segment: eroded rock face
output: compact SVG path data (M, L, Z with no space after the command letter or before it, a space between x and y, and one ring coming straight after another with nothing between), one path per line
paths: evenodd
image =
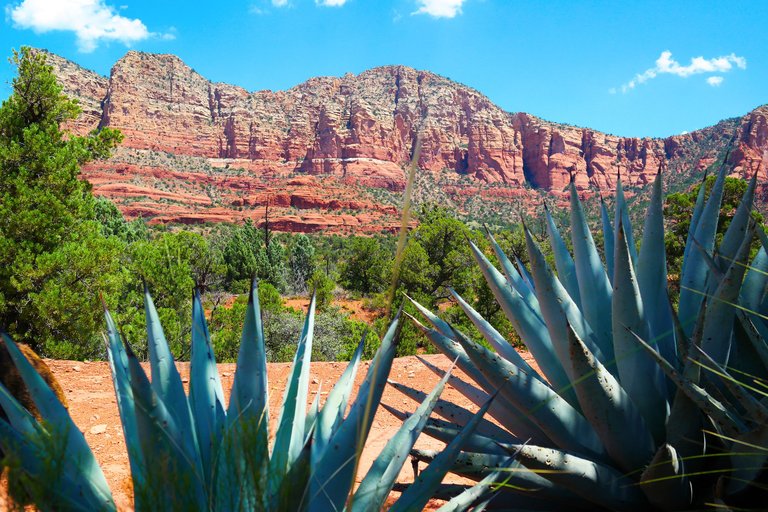
M525 113L506 113L476 91L434 74L400 66L379 67L356 75L315 78L286 91L249 92L238 87L208 81L175 56L130 52L116 63L106 79L53 55L48 55L67 93L79 99L84 113L70 128L79 134L103 125L121 129L125 137L123 156L85 169L83 174L94 183L94 192L114 198L125 214L137 214L136 197L147 207L141 212L159 221L190 221L209 214L212 220L232 220L256 214L249 209L264 204L256 190L267 191L275 198L276 215L285 217L279 224L290 230L321 229L323 214L331 231L343 226L371 231L396 224L397 208L377 206L376 189L399 193L405 186L404 168L409 160L420 125L424 130L419 170L463 209L463 198L472 196L521 198L537 189L559 197L573 173L577 187L587 194L594 188L612 192L618 176L631 185L649 184L661 165L675 171L702 169L715 160L737 130L729 160L737 173L766 172L762 164L768 145L768 107L761 107L740 119L688 134L664 139L623 138L586 129L547 122ZM356 222L331 218L341 212L359 212ZM298 177L318 177L312 184L289 185ZM200 203L200 195L210 198L207 206ZM175 208L157 204L161 198ZM240 170L235 180L230 169ZM367 221L382 224L362 227Z

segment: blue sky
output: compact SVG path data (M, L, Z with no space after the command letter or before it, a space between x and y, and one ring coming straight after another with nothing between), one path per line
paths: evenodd
M574 1L452 0L268 0L201 2L162 0L12 0L3 4L4 16L0 29L0 48L6 56L23 44L46 48L104 75L128 49L175 54L207 78L240 85L250 90L286 89L313 76L357 73L379 65L402 64L438 73L477 89L507 111L524 111L548 119L627 136L665 136L704 127L724 118L742 115L768 101L768 1L658 1L636 2L585 0ZM14 68L0 63L0 97L7 97Z

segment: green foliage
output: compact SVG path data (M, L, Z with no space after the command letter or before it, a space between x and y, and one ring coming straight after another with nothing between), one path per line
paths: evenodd
M418 213L419 225L410 238L401 269L400 282L409 293L423 292L439 299L449 298L450 294L447 288L449 286L462 293L472 284L472 275L471 254L465 242L471 233L466 226L452 215L446 207L426 204Z
M315 293L319 310L323 310L329 307L333 299L333 293L336 286L333 280L320 269L314 271L307 284Z
M290 248L290 257L291 285L295 293L306 293L308 281L315 271L316 267L315 256L315 250L310 239L305 234L299 234L293 238Z
M346 252L346 257L342 265L340 276L340 282L346 289L368 294L384 291L389 283L389 268L391 256L383 247L381 243L377 238L361 237L354 237Z
M98 316L98 292L109 293L116 284L114 262L120 249L101 235L94 214L94 203L88 183L78 178L80 166L93 159L105 158L121 139L119 132L107 128L83 138L60 131L60 124L74 118L79 112L78 105L65 97L43 55L28 48L23 48L11 58L18 70L11 96L0 106L0 324L18 339L47 355L65 353L64 347L70 347L80 356L92 353L97 342L95 327Z

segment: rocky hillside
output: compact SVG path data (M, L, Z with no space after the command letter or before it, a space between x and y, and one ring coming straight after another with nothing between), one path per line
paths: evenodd
M527 209L544 194L559 200L571 172L583 194L612 190L619 173L631 187L647 184L663 164L671 181L684 181L722 156L727 145L734 140L729 160L737 174L766 173L762 162L768 149L768 107L761 107L745 116L691 133L662 139L616 137L585 128L550 123L525 113L506 113L479 92L437 75L400 66L376 68L357 75L315 78L286 91L248 91L232 85L210 82L175 56L129 52L115 64L108 79L54 55L48 55L67 93L79 100L84 114L70 127L79 134L103 126L119 128L126 137L123 146L111 160L89 166L84 172L97 193L111 197L130 218L141 214L155 222L182 222L231 221L246 218L262 219L268 204L270 218L277 228L297 231L372 232L397 226L397 203L405 182L404 167L410 157L418 128L424 130L418 180L418 198L445 201L464 214L486 220L508 220L520 207Z

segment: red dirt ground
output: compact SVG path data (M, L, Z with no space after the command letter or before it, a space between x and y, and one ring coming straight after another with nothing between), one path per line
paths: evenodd
M132 510L132 493L129 467L109 369L107 362L86 362L46 360L64 390L73 419L84 434L106 476L120 511ZM371 432L365 447L358 475L364 475L387 441L402 424L399 420L380 407L375 416ZM415 357L395 358L389 378L426 392L431 390L439 378ZM309 401L313 400L317 392L321 392L321 401L347 365L343 362L312 362ZM271 432L273 433L290 367L289 363L275 363L268 366L270 389ZM413 411L418 404L387 385L382 402L402 410ZM219 370L227 401L233 380L235 364L219 364ZM443 392L443 398L473 410L478 409L449 385ZM424 355L425 359L446 370L451 365L443 355ZM443 444L423 435L416 445L422 448L440 448ZM400 482L411 482L413 475L411 465L407 462L399 478ZM366 372L369 362L362 362L356 381L358 387ZM188 363L179 363L182 379L187 381L189 368ZM462 481L459 476L449 475L447 481L455 482ZM463 373L456 369L455 375L466 379ZM441 503L436 501L430 508L434 508Z

